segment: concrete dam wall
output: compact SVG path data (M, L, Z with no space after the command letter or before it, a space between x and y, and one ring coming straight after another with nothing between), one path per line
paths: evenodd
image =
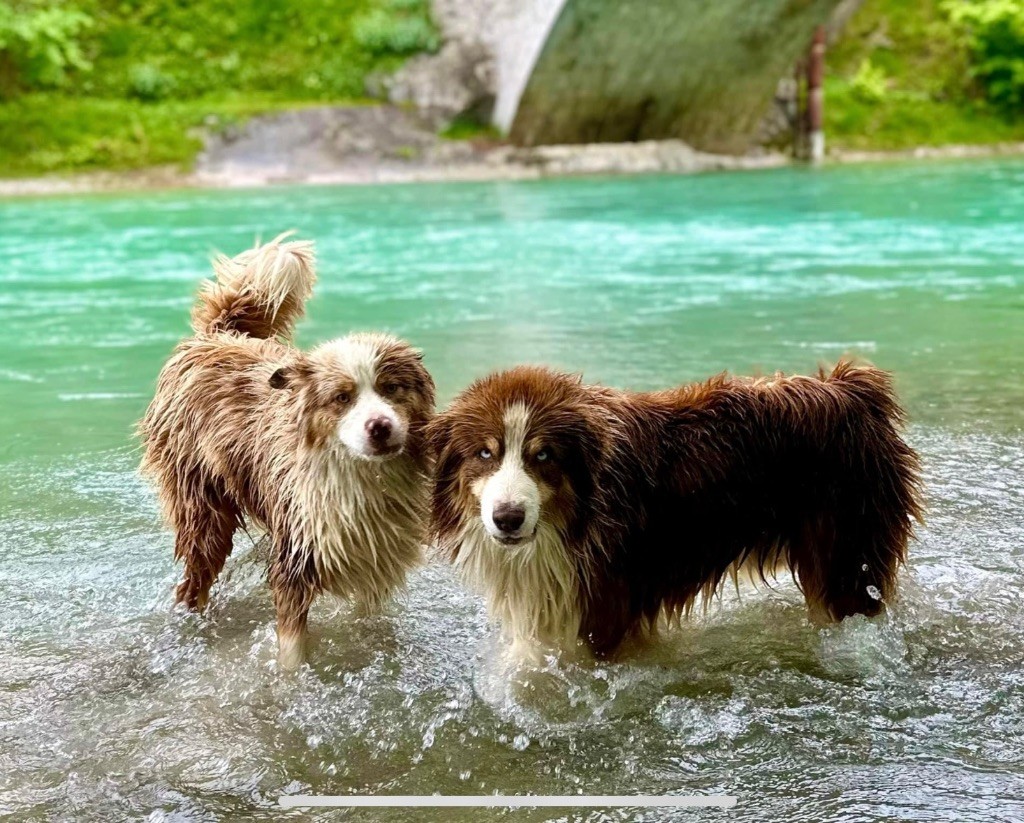
M827 22L839 6L857 6L856 0L434 0L435 13L448 41L440 54L415 65L408 78L421 71L421 83L399 80L396 100L431 108L431 101L459 97L460 84L473 87L461 97L488 95L492 121L518 145L532 145L678 138L706 151L739 153L751 148L757 127L770 108L779 79L791 75L796 61L807 51L815 26Z
M828 20L837 0L566 0L539 53L519 98L513 117L505 124L512 140L519 144L609 142L677 137L702 150L733 152L744 151L771 102L777 84L807 49L815 26Z

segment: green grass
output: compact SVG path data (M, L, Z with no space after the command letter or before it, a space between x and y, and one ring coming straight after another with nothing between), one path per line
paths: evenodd
M240 99L214 99L176 100L147 103L124 99L74 98L51 94L28 94L0 106L0 173L12 177L59 172L74 172L100 170L126 170L171 164L187 169L201 148L200 129L217 130L241 123L253 114L313 104L317 101L291 101L250 96Z
M1024 140L1024 117L1010 117L990 107L970 79L969 58L964 44L936 0L866 0L850 22L841 40L828 53L825 92L825 131L831 146L852 149L882 150L961 143L977 144Z
M368 76L395 70L409 54L438 47L439 39L428 12L428 0L242 0L227 4L208 0L77 0L74 5L92 18L92 24L81 37L81 48L92 69L70 71L60 87L28 89L24 77L0 70L0 176L103 168L128 169L171 163L189 165L201 146L196 129L212 117L219 123L239 121L255 113L310 104L365 99ZM39 0L17 0L26 8L40 5Z
M830 145L840 148L863 150L896 150L924 146L936 146L958 144L983 144L1024 141L1024 120L1011 120L983 104L972 101L954 101L892 95L879 102L865 102L852 92L848 84L831 80L826 85L826 132Z
M501 132L493 125L481 122L477 118L470 115L460 115L454 119L439 133L442 138L452 140L473 140L496 141L502 138Z
M81 7L97 21L89 45L95 68L79 78L78 93L100 97L133 97L139 72L155 73L167 78L165 95L185 100L231 91L258 92L286 98L327 100L362 96L367 73L394 69L406 54L436 45L431 27L421 28L426 18L426 0L321 0L315 3L296 0L244 0L221 4L206 0L181 3L171 0L82 0ZM410 22L417 25L413 37L401 36Z

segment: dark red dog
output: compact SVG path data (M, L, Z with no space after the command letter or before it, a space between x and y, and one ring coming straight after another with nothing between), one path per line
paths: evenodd
M489 608L521 650L573 647L581 640L599 654L611 653L628 637L645 634L661 617L679 617L742 567L763 578L783 566L792 570L816 619L837 620L853 614L876 615L891 596L915 518L921 517L918 459L899 434L902 414L886 372L842 362L828 375L748 379L720 376L703 383L653 393L632 393L584 385L576 378L542 368L518 368L482 379L463 392L427 429L437 456L433 494L433 530L442 550L467 580L486 595Z

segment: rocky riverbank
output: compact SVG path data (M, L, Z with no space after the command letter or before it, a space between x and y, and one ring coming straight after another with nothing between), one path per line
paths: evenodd
M384 105L309 108L252 118L247 124L207 135L206 146L192 171L166 166L127 172L99 172L75 175L0 180L0 196L38 195L143 189L253 187L288 184L356 184L535 179L552 176L658 173L684 174L711 171L773 168L793 162L787 155L762 151L744 156L703 153L677 140L549 146L520 148L492 139L449 140L438 136L430 124L405 107ZM838 151L829 154L829 163L846 163L921 159L962 158L1024 154L1024 142L983 145L958 145L893 152Z
M449 140L438 136L429 123L402 106L384 105L309 108L252 118L246 125L207 135L206 146L191 172L168 167L128 172L101 172L69 176L0 180L0 195L33 195L114 190L189 187L249 187L280 184L360 184L441 181L506 180L534 179L549 176L645 173L693 173L701 171L776 167L790 162L784 155L767 153L745 156L717 155L696 151L679 140L521 148L490 139Z

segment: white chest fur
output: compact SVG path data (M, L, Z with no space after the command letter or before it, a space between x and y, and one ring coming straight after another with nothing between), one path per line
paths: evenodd
M456 568L467 583L485 596L490 617L499 622L518 653L535 651L539 647L565 651L575 646L581 621L578 596L579 579L575 566L556 530L548 524L542 522L533 541L527 545L511 548L500 545L487 535L479 518L475 518L462 535Z
M407 572L422 562L426 497L426 479L410 458L404 455L385 461L367 461L346 454L340 449L307 456L296 489L295 507L302 550L312 552L322 588L337 595L357 602L370 610L379 607L395 589L404 585Z

